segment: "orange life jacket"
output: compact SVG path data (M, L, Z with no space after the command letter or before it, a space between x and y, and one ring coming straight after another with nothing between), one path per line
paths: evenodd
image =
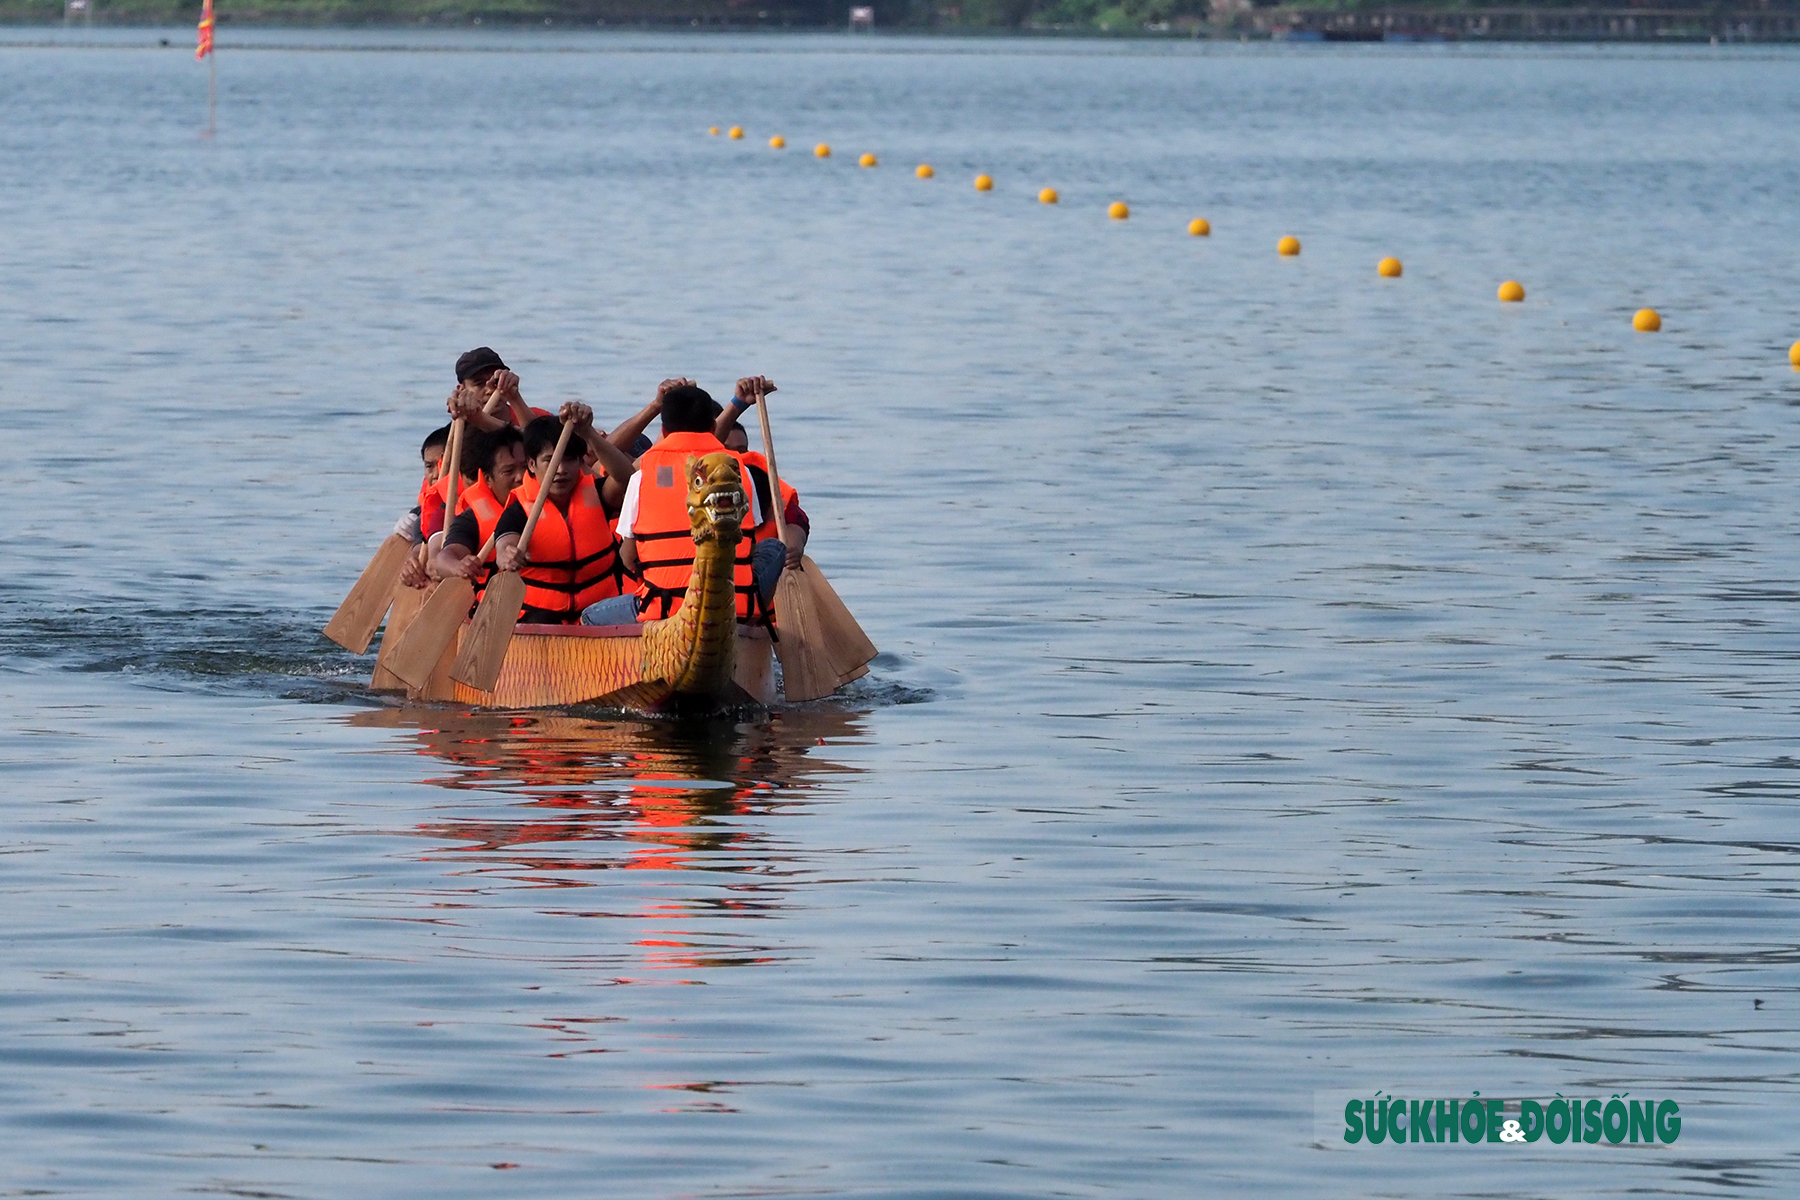
M520 574L526 584L525 607L563 616L573 622L585 607L597 601L619 595L623 576L614 524L602 506L595 478L584 474L569 500L566 517L553 500L545 503L528 548L530 563ZM528 511L538 498L539 480L528 474L511 496Z
M443 502L436 492L436 480L433 474L427 473L423 478L416 501L416 505L419 515L418 537L423 541L430 536L426 528L427 520L436 512L440 512Z
M476 553L488 544L506 504L496 499L485 476L481 476L472 484L466 484L459 495L458 513L473 511L478 527ZM489 550L482 575L474 581L478 598L495 571L495 552Z
M480 476L473 484L465 484L459 495L458 513L474 510L479 530L478 549L491 537L500 517L506 506L506 501L496 498L485 476Z
M446 473L436 480L427 479L421 487L420 496L420 526L421 536L427 538L444 531L452 514L446 514L449 496L450 475ZM463 511L462 494L473 486L465 476L459 483L459 496L457 512Z
M687 502L689 487L687 462L691 459L715 453L730 453L711 433L677 433L664 436L638 459L638 512L631 530L639 560L638 619L643 622L672 616L683 604L696 552ZM751 555L754 539L747 530L737 543L734 566L737 619L748 621L761 607L751 575ZM750 480L741 455L735 455L747 488Z
M777 536L775 517L772 505L763 504L763 521L755 528L755 541L759 542ZM740 455L744 463L761 471L765 482L769 476L767 461L762 454L747 450ZM797 501L797 491L783 479L780 486L782 510L784 519L788 505Z

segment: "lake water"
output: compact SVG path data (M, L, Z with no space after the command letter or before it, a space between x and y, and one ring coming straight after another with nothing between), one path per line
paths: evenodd
M215 138L189 31L10 30L0 48L0 361L8 413L0 695L4 791L0 1174L9 1195L940 1197L1777 1195L1800 1185L1788 1112L1800 1088L1800 836L1797 433L1800 53L1755 48L1283 47L1179 43L240 30L224 28ZM813 551L884 652L848 697L745 722L676 727L591 713L489 715L377 703L360 693L367 667L316 633L411 493L459 351L496 346L540 405L581 397L614 423L675 373L724 393L739 373L771 374L781 461L814 518ZM1339 1112L1374 1094L1675 1098L1685 1121L1676 1145L1345 1146ZM1642 305L1664 312L1662 334L1631 332Z

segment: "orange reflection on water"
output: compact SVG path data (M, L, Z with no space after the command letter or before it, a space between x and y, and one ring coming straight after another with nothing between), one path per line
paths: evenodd
M557 713L501 714L421 706L372 709L350 717L353 724L398 730L434 768L421 782L467 796L412 828L411 834L437 842L424 858L529 886L561 889L592 888L617 871L642 872L656 896L643 896L644 887L618 889L634 898L617 908L559 908L545 912L629 922L632 936L606 939L614 946L629 946L636 966L659 972L769 963L788 957L760 928L754 937L720 926L715 918L766 918L778 914L805 867L796 848L770 826L770 819L804 812L810 794L854 770L825 757L828 746L862 737L862 713L827 708L785 711L756 721L660 722L637 719L602 720Z

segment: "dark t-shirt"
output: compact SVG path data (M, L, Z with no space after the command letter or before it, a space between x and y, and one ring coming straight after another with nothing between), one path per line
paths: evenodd
M445 545L461 545L472 553L480 548L479 525L475 512L471 509L466 509L452 519L445 533Z
M515 536L522 535L527 521L527 513L516 498L510 500L497 522L495 532L497 538L510 534Z

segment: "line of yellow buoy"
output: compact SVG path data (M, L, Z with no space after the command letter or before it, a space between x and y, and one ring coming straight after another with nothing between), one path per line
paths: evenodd
M1635 331L1648 333L1661 331L1662 319L1656 309L1642 308L1633 315L1632 324ZM1514 304L1525 300L1525 288L1516 280L1505 280L1497 290L1497 300ZM1383 278L1399 278L1403 276L1403 263L1390 255L1377 263L1377 274ZM1276 253L1283 257L1299 256L1302 248L1299 239L1290 235L1278 239ZM1205 217L1195 217L1187 224L1190 236L1205 237L1212 235L1211 225ZM1130 208L1125 202L1115 200L1108 205L1108 217L1116 221L1124 221L1130 218ZM1046 205L1060 204L1060 194L1055 188L1045 187L1038 192L1039 203ZM973 186L977 192L992 192L995 183L990 175L983 173L975 176ZM914 173L918 179L933 179L937 173L930 164L920 163ZM1790 347L1788 358L1794 369L1800 372L1800 340ZM872 153L863 153L857 161L860 168L878 167L878 157ZM830 144L820 143L814 147L814 155L821 160L832 156ZM776 134L769 139L769 147L779 150L786 147L785 137ZM744 136L743 128L733 125L726 133L729 138L740 141ZM708 127L708 135L719 136L720 129L717 125Z

